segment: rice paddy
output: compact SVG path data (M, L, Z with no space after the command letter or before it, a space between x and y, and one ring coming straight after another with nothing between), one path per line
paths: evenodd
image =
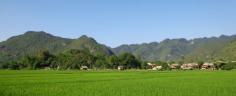
M17 71L9 70L0 70L0 96L235 96L236 90L236 71L173 71L122 71L63 71L27 70L21 70Z

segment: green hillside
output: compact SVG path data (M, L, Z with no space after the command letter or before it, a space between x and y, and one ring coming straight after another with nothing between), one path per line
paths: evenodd
M236 59L236 39L232 41L228 44L218 53L216 57L220 59L227 60L235 61Z
M23 55L27 54L29 55L33 55L38 52L43 50L47 50L53 53L57 53L63 50L71 41L71 39L67 39L59 37L54 36L45 32L41 31L39 32L29 31L24 34L17 36L12 37L5 41L1 43L0 42L0 46L2 46L2 48L0 51L1 56L6 58L14 59L19 58Z
M60 53L69 49L75 49L88 50L92 53L97 54L97 53L105 55L109 55L113 54L111 50L105 46L96 42L93 38L90 38L86 36L83 36L78 39L68 39L55 36L52 35L42 31L38 32L33 31L29 31L24 34L17 36L12 37L7 40L0 43L0 63L5 61L12 60L20 58L25 55L34 55L39 52L41 51L45 51L46 50L54 54Z
M88 37L85 35L81 36L80 38L76 39L73 40L66 48L66 50L72 49L76 49L87 50L91 53L95 55L101 54L102 55L112 55L113 53L111 50L104 45L97 43L96 40L90 37Z
M120 54L126 52L128 52L140 57L144 60L153 61L159 60L168 61L172 60L175 61L184 60L189 62L202 60L209 61L215 59L215 55L217 54L226 46L236 37L235 35L231 36L227 36L223 35L219 37L203 38L198 38L190 40L182 39L184 38L178 39L167 39L163 41L159 42L161 43L155 42L142 44L130 45L122 45L116 48L112 49L115 54Z

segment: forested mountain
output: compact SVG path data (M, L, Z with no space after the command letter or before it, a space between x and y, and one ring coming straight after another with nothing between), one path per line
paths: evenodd
M228 48L225 46L231 46L236 45L232 43L231 45L228 44L236 37L236 35L231 36L227 36L223 35L219 37L203 38L198 38L190 40L182 39L184 38L178 39L167 39L159 43L157 42L148 43L131 45L122 45L118 47L112 49L115 54L120 54L126 52L127 52L131 53L140 58L144 60L153 61L160 60L167 61L171 60L176 61L181 60L190 62L197 61L208 61L223 58L219 55L223 48L225 48L224 50L232 50ZM224 51L224 54L228 52ZM230 47L230 48L234 49L231 47Z
M183 38L177 39L167 39L160 42L155 42L139 44L126 45L122 45L118 47L114 48L110 48L104 45L98 43L94 38L88 37L84 35L79 38L75 39L70 39L58 37L47 33L42 31L38 32L33 31L29 31L24 34L17 36L12 37L7 40L0 43L0 62L17 59L25 55L34 55L38 52L47 50L51 53L56 54L73 49L78 49L87 51L96 56L109 55L113 55L114 52L117 55L124 53L131 53L135 55L139 59L147 61L155 61L159 60L166 61L184 61L188 62L205 61L217 60L222 59L226 59L235 60L236 58L235 53L236 55L236 35L231 36L227 36L223 35L219 37L203 38L198 38L190 40L187 40Z
M68 39L55 36L52 35L42 31L38 32L33 31L29 31L24 34L17 36L12 37L7 40L0 43L0 62L9 61L7 60L17 59L25 55L35 55L37 52L46 50L50 52L51 53L55 54L71 49L77 49L86 50L92 53L92 54L96 54L109 55L113 54L111 50L105 46L96 42L93 38L88 37L84 35L77 39Z
M91 53L95 55L112 55L113 53L109 48L104 45L97 43L96 40L95 40L92 38L88 37L85 35L81 36L80 38L76 39L75 39L67 46L66 46L65 50L74 49L87 50Z
M227 60L236 61L236 39L233 40L222 49L217 55L217 57L223 59L223 60Z

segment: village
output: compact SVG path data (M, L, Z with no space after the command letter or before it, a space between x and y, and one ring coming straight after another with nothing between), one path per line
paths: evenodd
M177 63L167 64L169 69L172 70L197 70L195 69L200 70L227 70L227 68L224 68L226 64L228 67L232 67L233 66L228 66L228 64L232 63L236 63L236 61L226 61L228 62L222 61L216 61L213 63L205 62L199 63L201 64L197 63L189 63L179 64ZM148 67L149 66L148 70L163 70L163 66L159 65L161 64L151 63L147 63Z
M227 63L228 62L218 61L217 62L211 63L206 62L201 64L195 63L189 63L179 64L177 63L167 64L168 69L171 70L221 70L220 66L221 66ZM154 63L149 63L151 62L147 63L147 67L146 70L167 70L163 68L165 67L160 64ZM123 66L121 65L117 67L117 70L129 70L125 67L127 66ZM82 66L81 65L80 70L93 70L88 68L90 67L85 66ZM229 61L235 63L236 63L236 61ZM166 68L166 65L165 66Z
M172 64L168 64L168 67L172 70L181 70L179 69L186 70L192 70L196 69L207 70L216 70L216 65L215 67L214 63L205 63L201 64L195 63L190 63L180 64L174 63ZM162 70L163 68L163 66L157 64L151 63L147 63L149 67L149 70Z

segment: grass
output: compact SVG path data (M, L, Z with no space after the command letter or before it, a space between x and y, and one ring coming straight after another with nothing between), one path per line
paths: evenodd
M0 70L0 96L235 96L236 90L236 71L172 71L165 71L161 72L157 71L47 71L39 70L35 71L25 70L20 71Z

